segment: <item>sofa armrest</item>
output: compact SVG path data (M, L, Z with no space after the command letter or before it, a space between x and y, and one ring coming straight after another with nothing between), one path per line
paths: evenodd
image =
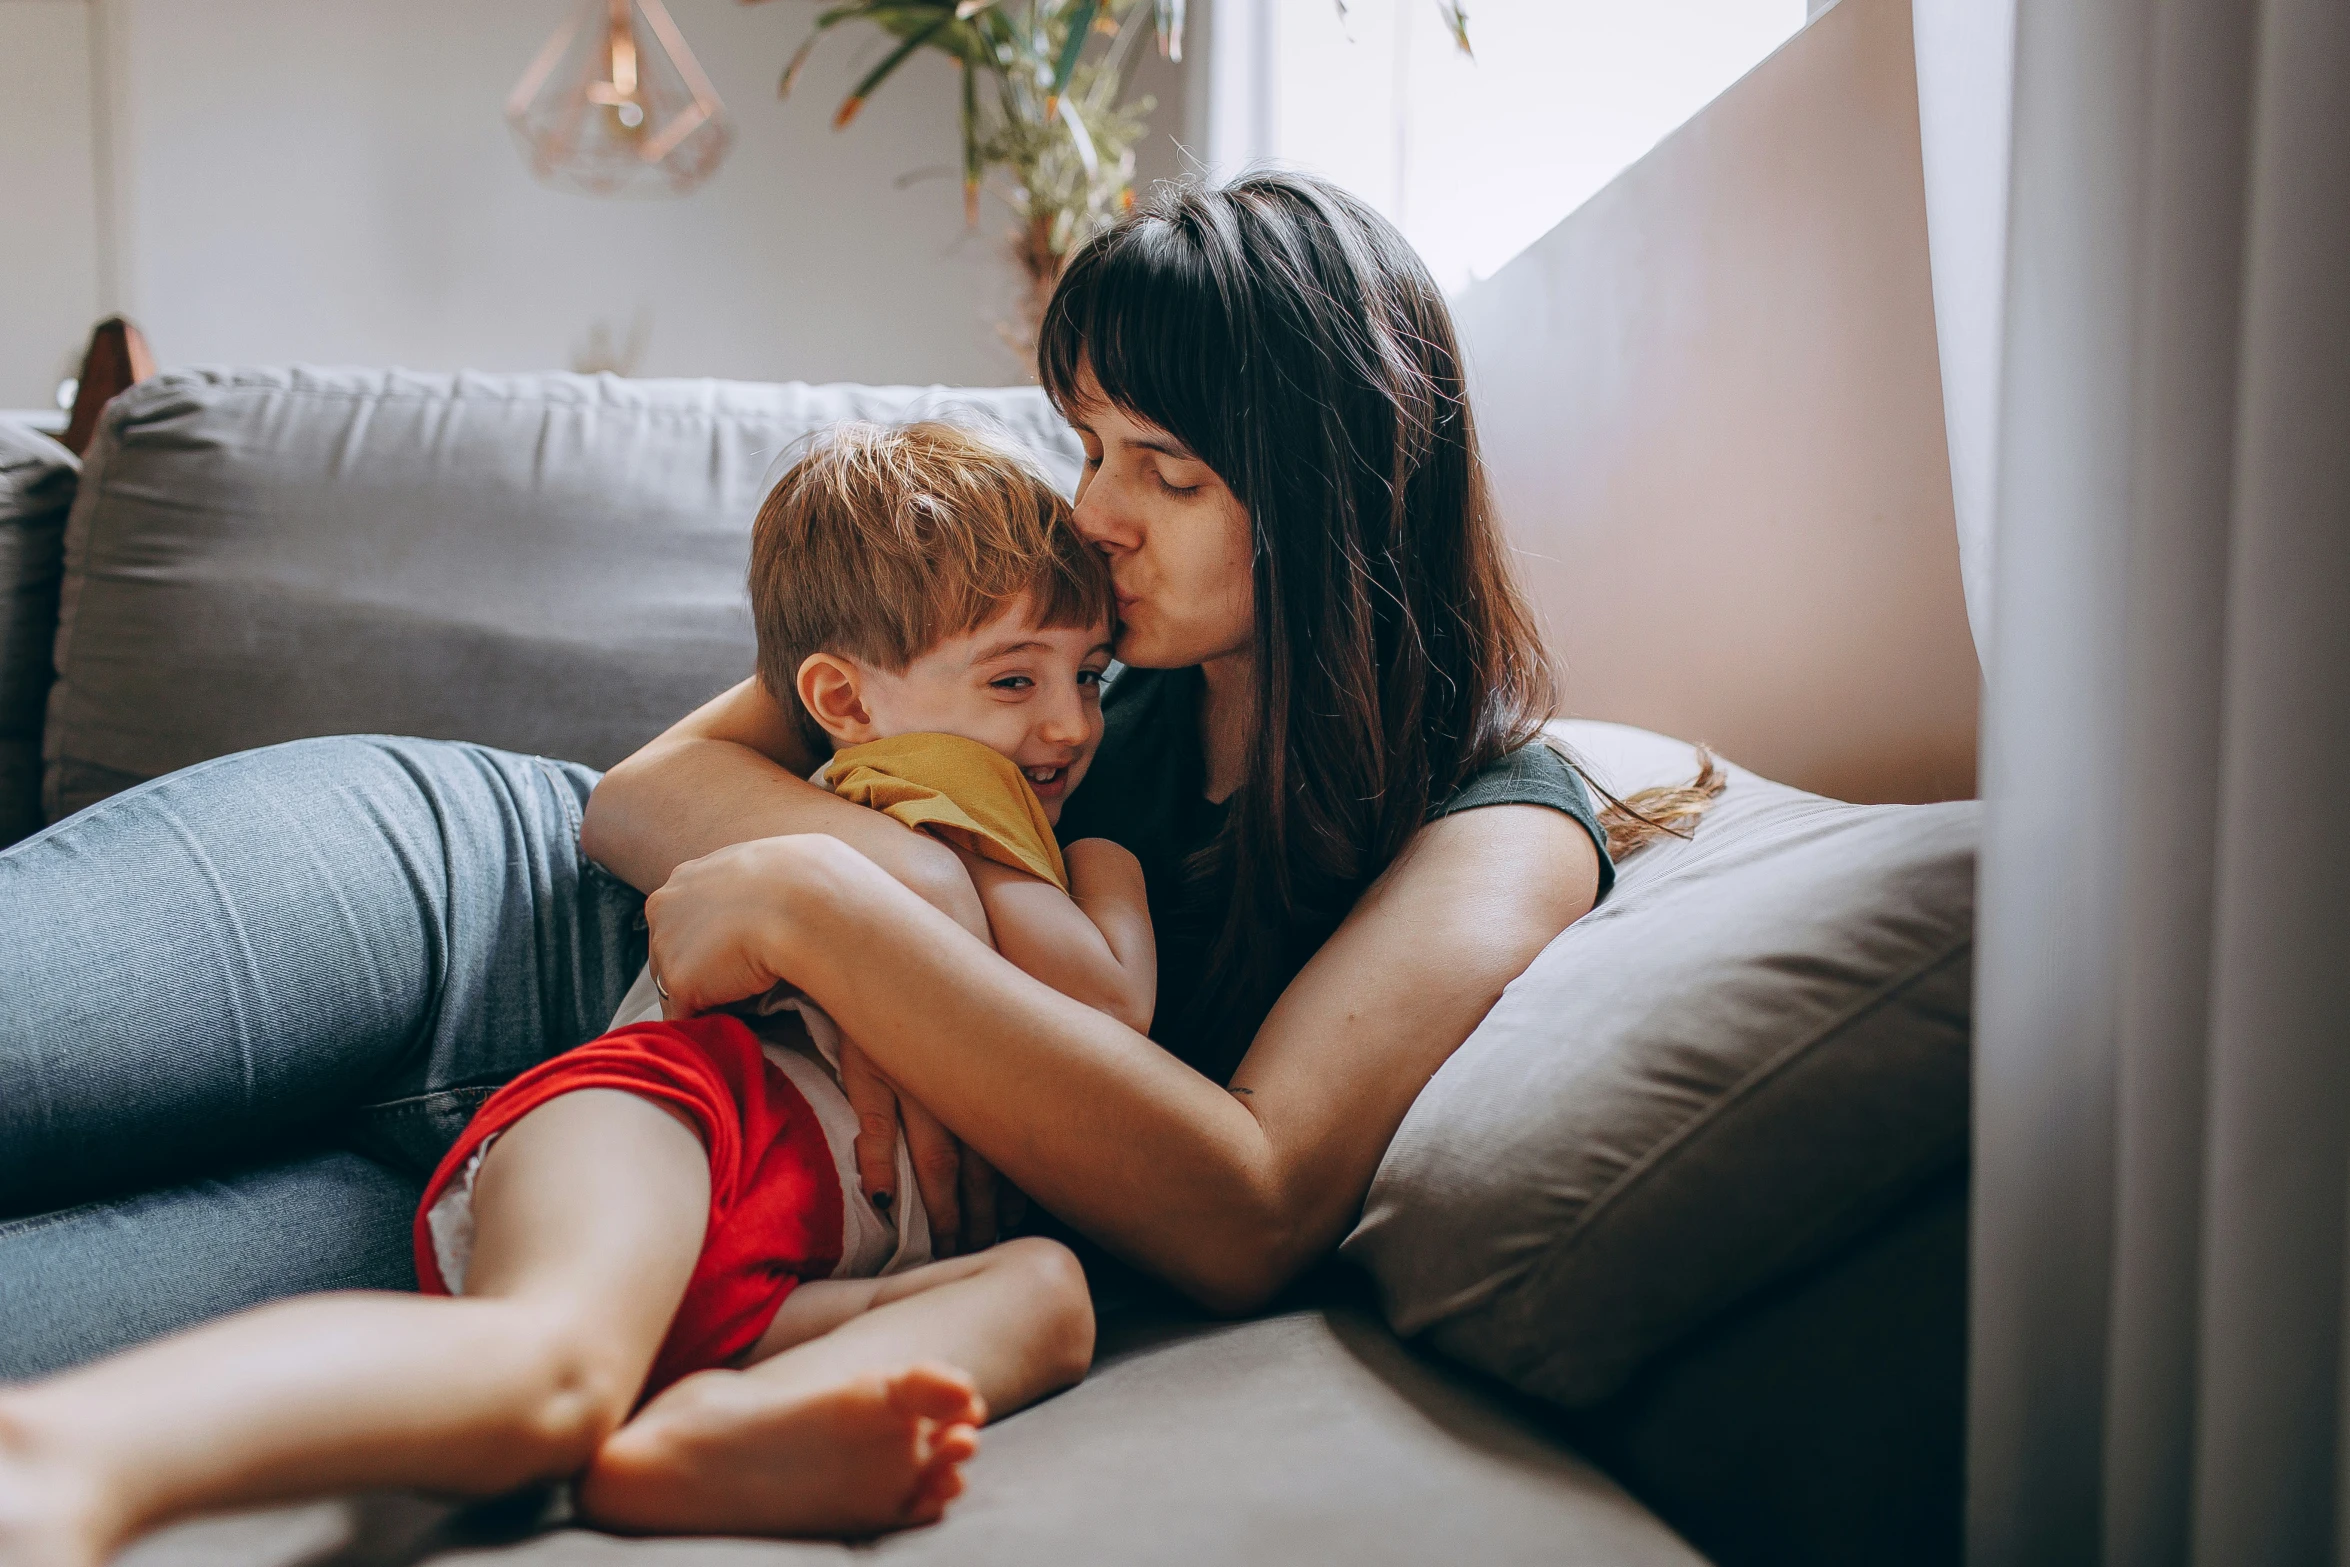
M53 651L62 569L63 535L78 483L79 465L71 453L45 435L13 421L0 421L0 848L40 827L41 738L46 701L54 676Z

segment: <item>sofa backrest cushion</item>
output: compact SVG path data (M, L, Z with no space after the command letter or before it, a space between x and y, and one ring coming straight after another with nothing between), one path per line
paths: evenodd
M810 432L839 420L941 416L984 423L1035 450L1065 486L1073 486L1081 453L1040 391L643 381L564 375L447 375L303 369L170 371L115 399L99 427L69 529L57 680L46 733L46 807L52 820L130 784L218 754L329 732L386 732L472 740L606 767L753 668L753 638L744 586L749 527L761 498Z
M79 471L78 461L65 447L26 426L0 419L0 847L16 841L40 826L40 750L45 703L51 685L64 533Z
M1611 898L1551 943L1421 1093L1388 1150L1345 1251L1373 1274L1393 1326L1524 1390L1567 1406L1589 1406L1619 1388L1649 1358L1764 1285L1849 1241L1903 1198L1964 1162L1968 1128L1972 897L1978 806L1846 806L1731 768L1725 792L1690 842L1667 841L1627 858ZM1691 747L1619 725L1567 722L1552 734L1616 793L1691 776Z

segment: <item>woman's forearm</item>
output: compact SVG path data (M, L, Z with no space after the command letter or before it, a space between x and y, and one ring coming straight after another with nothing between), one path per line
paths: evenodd
M805 988L886 1073L1040 1202L1094 1237L1219 1310L1253 1309L1337 1243L1355 1219L1386 1149L1420 1090L1539 951L1594 902L1599 864L1592 839L1573 818L1542 806L1507 805L1462 812L1426 826L1280 997L1225 1090L1140 1035L1032 979L834 839L792 836L747 844L687 865L648 904L657 956L676 1005L689 1012L760 992L785 977Z
M1286 1203L1263 1129L1245 1105L1135 1031L1029 977L857 857L819 840L790 839L746 848L764 862L734 885L760 888L773 901L755 924L764 934L763 964L807 991L905 1092L937 1109L950 1128L1044 1207L1215 1308L1239 1310L1258 1304L1304 1261L1287 1242ZM710 912L696 899L691 866L654 922L679 948L677 971L690 971L691 926Z
M946 846L877 812L844 802L805 778L816 762L754 680L723 694L611 769L591 792L581 830L582 852L643 892L659 888L682 863L733 845L786 834L817 833L841 839L975 934L986 931L985 916L963 866Z
M1041 984L977 942L958 939L944 921L892 886L861 872L870 885L819 906L835 932L785 956L791 973L910 1095L935 1108L950 1129L1049 1211L1216 1310L1253 1310L1295 1271L1278 1161L1259 1123L1243 1103L1118 1019Z

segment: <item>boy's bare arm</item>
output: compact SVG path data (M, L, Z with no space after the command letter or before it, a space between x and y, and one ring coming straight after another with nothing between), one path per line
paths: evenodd
M1142 1032L1149 1028L1155 1005L1156 970L1155 949L1140 864L1129 851L1105 839L1086 839L1063 850L1072 888L1066 895L1047 881L958 849L971 875L1000 953L1033 978Z

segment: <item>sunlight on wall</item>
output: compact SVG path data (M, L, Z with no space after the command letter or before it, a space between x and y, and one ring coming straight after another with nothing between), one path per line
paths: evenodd
M1432 0L1352 0L1343 19L1331 4L1272 0L1268 154L1276 161L1329 174L1395 218L1449 292L1491 275L1798 30L1805 21L1805 0L1481 0L1469 9L1475 59L1458 54Z

